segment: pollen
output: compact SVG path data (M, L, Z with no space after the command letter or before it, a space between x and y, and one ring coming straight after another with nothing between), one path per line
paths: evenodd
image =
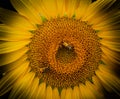
M34 35L31 40L31 44L30 42L29 47L28 59L30 60L30 64L31 68L41 80L54 87L68 87L78 85L81 83L85 83L86 80L90 80L95 73L95 71L98 67L101 59L101 54L102 52L100 47L101 47L99 40L99 38L95 30L86 22L79 19L63 17L64 18L60 18L52 19L46 21L40 26L38 28L35 32L34 30Z

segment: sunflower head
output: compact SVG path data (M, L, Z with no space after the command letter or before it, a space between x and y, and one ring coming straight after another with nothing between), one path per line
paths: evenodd
M85 81L91 79L94 74L96 69L97 69L99 64L101 60L101 51L102 53L100 46L99 38L96 33L96 32L87 22L76 19L64 17L60 18L52 19L43 23L35 32L31 42L29 46L30 51L29 52L28 57L30 61L30 65L31 67L41 79L52 86L57 87L69 87L77 85L79 85L79 83L85 83Z
M104 99L104 89L109 92L110 91L115 91L119 96L120 82L119 78L115 75L115 68L119 68L114 64L120 64L118 52L120 52L120 46L119 42L120 34L120 12L119 10L120 2L113 0L97 0L93 2L89 0L31 0L11 0L11 3L16 10L15 12L1 8L0 9L0 58L1 56L0 65L3 69L4 67L3 76L0 82L0 96L11 90L9 98L14 99L18 98L23 99L25 98L30 99L97 99Z

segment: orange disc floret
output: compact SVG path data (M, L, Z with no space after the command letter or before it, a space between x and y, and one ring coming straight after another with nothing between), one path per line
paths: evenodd
M100 47L99 38L96 33L94 29L84 21L79 20L81 19L77 19L62 17L64 18L60 18L52 19L43 23L39 28L40 29L36 30L34 36L33 35L30 45L29 43L29 48L30 50L28 56L30 61L30 65L33 71L35 71L37 76L39 77L48 84L55 87L67 87L72 86L79 85L79 83L83 83L88 79L89 81L94 74L94 72L97 68L101 59L101 52L102 52Z

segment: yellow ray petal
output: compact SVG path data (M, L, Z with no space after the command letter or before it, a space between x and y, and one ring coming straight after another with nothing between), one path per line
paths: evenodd
M120 43L118 42L112 42L104 40L100 40L102 41L100 43L104 46L108 47L108 48L116 51L120 51Z
M46 82L45 84L44 82L40 84L38 90L36 94L36 99L45 99L46 93Z
M33 6L39 14L39 16L42 16L47 17L47 15L44 8L43 9L42 0L35 0L37 1L33 0L29 0L29 1Z
M90 23L96 25L94 24L98 24L102 22L105 17L106 17L108 13L105 13L106 10L107 9L110 7L110 5L111 5L117 0L98 0L94 2L90 5L89 5L88 9L85 14L84 20L86 20L90 22ZM103 9L105 6L106 8L106 9Z
M119 83L120 80L113 71L109 69L104 65L100 65L99 68L100 71L104 74L105 72L106 76L105 74L106 81L108 79L109 82L114 83L114 86L118 87L119 90L120 86L120 81ZM110 77L112 78L109 78ZM111 81L112 80L114 81Z
M57 0L41 0L42 6L43 4L43 9L45 9L45 11L48 17L51 18L51 17L54 18L58 16L57 12L58 14L57 5Z
M79 19L83 17L84 17L85 13L87 10L89 5L91 4L92 0L80 0L78 4L76 4L77 7L75 11L76 18Z
M79 85L79 86L81 94L82 99L96 99L95 95L90 91L89 87L86 86L82 84Z
M35 96L36 98L36 94L38 90L39 82L39 78L37 76L33 81L31 88L29 92L31 94L28 95L28 99L36 99Z
M86 81L86 87L88 87L89 89L93 94L95 96L95 99L104 99L104 97L103 97L103 93L102 94L100 90L98 90L98 88L97 88L98 86L96 86L88 81ZM100 88L99 88L100 89Z
M112 57L107 55L108 54L102 54L102 58L105 60L106 60L108 61L104 64L110 65L109 64L111 65L112 63L114 67L115 64L114 63L120 64L119 60L115 60L117 59L113 58L113 55ZM108 63L107 64L107 62L108 62Z
M118 63L120 63L119 60L120 57L118 53L109 49L105 47L101 47L102 50L104 54L102 54L102 57L105 58L107 57L109 61L110 63L110 61L113 62L120 64Z
M29 96L27 96L30 88L32 84L35 74L36 73L30 72L28 73L26 73L23 77L19 78L17 82L14 84L13 89L10 95L10 99L20 98L21 99L20 97L24 97L25 98Z
M51 86L48 86L46 90L46 99L52 99L52 94L53 96L52 91L52 90Z
M112 60L112 61L108 59L109 58L104 55L102 55L102 61L107 65L107 69L108 68L114 71L114 69L118 66L116 65L117 61Z
M22 63L24 64L18 65L16 63L17 67L17 68L11 71L3 77L0 81L0 96L4 94L10 90L13 86L13 85L17 79L19 79L20 76L24 75L24 72L25 74L28 68L29 62L25 61L27 62Z
M52 17L53 18L58 16L59 15L63 14L63 1L65 0L36 0L36 3L34 0L30 0L30 1L32 4L37 10L40 14L40 16L44 16L49 19L50 18Z
M68 17L72 17L75 13L76 6L80 3L79 2L78 0L65 0L65 11L66 9L65 14L67 14Z
M57 11L58 9L57 15L61 17L64 16L65 12L65 2L64 1L66 0L56 0L57 4Z
M66 89L64 87L61 92L61 99L65 99L66 93Z
M8 72L18 67L17 66L17 65L21 65L25 60L26 62L27 56L28 55L23 55L21 58L12 63L6 65L2 65L0 66L4 66L5 70L5 72Z
M113 30L111 31L106 31L100 32L99 31L98 36L106 40L113 41L117 40L115 39L120 39L120 30Z
M120 11L115 11L111 12L109 15L104 16L106 17L99 17L94 19L98 19L100 21L93 20L96 22L92 23L94 28L95 29L99 30L97 29L104 31L108 31L112 30L110 31L115 30L119 30L120 24L120 19L119 21L120 17ZM101 18L101 20L100 20L97 18ZM115 1L116 0L114 0L114 1ZM104 13L103 12L103 14L104 14ZM100 14L100 16L101 16L101 15Z
M109 85L110 86L102 76L101 74L102 72L98 70L95 72L99 79L100 79L101 83L106 90L110 91ZM105 74L104 73L104 75L105 75Z
M80 91L78 86L75 86L72 93L72 99L81 99L80 96Z
M67 88L66 90L65 99L72 99L72 88Z
M23 41L11 42L4 42L0 43L0 54L4 54L18 50L24 47L30 43L30 40L25 40L27 41Z
M35 28L26 18L22 16L17 13L6 9L0 8L0 21L9 26L11 26L17 28L25 29L26 30L30 30L28 29L34 30Z
M23 89L21 90L22 92L20 93L20 96L18 97L18 99L22 99L22 98L26 97L26 98L29 98L29 94L32 94L31 86L33 86L33 84L35 79L34 78L35 78L35 73L33 72L31 74L32 74L31 77L29 80L27 80L28 82L25 81L26 83L30 83L29 84L25 86L25 83L22 81L22 84L20 85L20 88L21 86L24 86ZM30 74L29 75L30 76ZM23 83L24 83L24 84ZM23 85L22 84L23 84ZM25 88L24 88L25 87Z
M99 70L102 71L107 72L113 74L113 72L108 68L109 67L103 64L100 64L99 66Z
M0 24L0 40L11 41L16 41L29 39L33 36L32 33L28 32L28 30L21 30L20 28L18 29L13 27L13 28L2 24L1 26Z
M103 85L106 89L106 90L111 91L111 90L114 91L119 95L120 95L119 90L120 92L120 79L113 75L113 74L103 70L102 68L101 70L97 70L96 73L96 74L99 78L101 81Z
M85 85L81 84L79 84L80 96L81 99L85 99L85 94L84 96L85 91L84 93L85 89L84 91L85 87L84 89Z
M107 67L108 66L112 67L116 65L112 62L111 63L109 59L108 61L108 58L104 55L102 55L102 60L106 65L107 63ZM104 56L104 57L103 58L103 56ZM114 64L115 65L113 65L113 64ZM111 66L111 65L112 65L112 66Z
M28 0L11 0L12 5L13 5L18 12L22 15L28 18L30 22L32 22L34 24L41 24L42 22L41 18L40 20L40 15L39 14Z
M28 48L24 47L24 48L17 50L17 51L5 54L1 54L0 57L1 58L0 61L0 66L8 64L13 62L22 57L28 50Z
M102 95L102 88L103 88L98 77L96 76L93 76L92 78L94 86L95 84L96 90L98 90Z
M53 93L52 97L53 95L52 99L60 99L60 94L59 96L58 88L54 88L53 91Z

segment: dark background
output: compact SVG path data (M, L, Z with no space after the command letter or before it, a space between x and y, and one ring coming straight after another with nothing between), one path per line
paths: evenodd
M10 2L10 0L0 0L0 7L1 7L11 10L16 11L13 7ZM116 94L114 92L112 93L108 93L108 92L104 90L105 91L105 95L106 99L120 99L120 97ZM0 97L0 99L7 99L10 92L9 92L4 95ZM1 75L3 70L0 66L0 79L2 76ZM120 0L117 0L117 2L120 2ZM120 72L120 68L118 72L119 74ZM96 0L92 0L94 1Z

